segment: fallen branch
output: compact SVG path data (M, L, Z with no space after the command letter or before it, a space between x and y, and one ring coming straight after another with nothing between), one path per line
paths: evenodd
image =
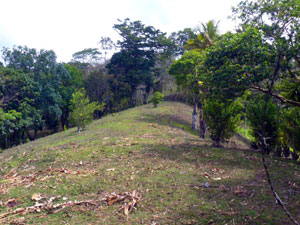
M87 205L98 206L105 201L109 207L114 204L123 202L125 204L120 207L119 211L123 210L126 217L131 211L136 210L136 205L141 199L141 194L135 191L132 192L127 192L116 194L118 193L105 193L96 200L71 201L61 203L57 204L53 204L57 197L52 197L48 199L45 197L40 197L40 194L33 194L32 200L36 201L34 205L29 207L21 208L16 209L16 210L5 213L0 214L0 225L7 221L7 219L13 216L30 214L31 213L38 213L44 211L49 214L56 213L68 207L72 207L80 205ZM39 202L40 200L44 200L43 202Z

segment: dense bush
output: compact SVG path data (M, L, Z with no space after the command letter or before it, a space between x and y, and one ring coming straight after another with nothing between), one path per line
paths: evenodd
M92 122L94 113L96 110L101 111L103 110L104 106L104 104L99 104L95 102L90 103L89 99L87 98L85 94L84 89L81 89L73 94L72 97L71 102L71 106L72 110L70 119L73 125L77 126L78 130L78 133L85 128L85 126Z
M152 104L153 102L154 107L158 107L157 106L161 101L164 97L162 93L157 91L157 93L156 91L151 99Z
M240 120L240 116L239 113L242 107L243 106L236 102L227 103L229 102L223 102L218 99L210 99L205 102L204 108L204 116L206 120L210 134L211 139L214 141L216 146L219 146L221 142L223 142L233 136L238 125Z
M265 101L262 95L258 95L251 98L248 103L247 108L247 116L251 129L251 133L255 140L255 142L258 147L262 147L261 140L263 132L263 116ZM273 149L275 149L278 143L279 133L279 107L275 104L270 101L267 104L267 106L264 121L264 137L266 145L263 149L268 153Z
M292 150L292 156L295 161L299 158L300 148L300 109L295 107L293 108L287 108L282 110L281 117L282 122L280 128L282 136L281 135L282 142L286 142L286 145L291 146Z

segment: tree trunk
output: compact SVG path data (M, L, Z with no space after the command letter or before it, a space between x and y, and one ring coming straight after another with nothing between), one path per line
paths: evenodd
M200 138L205 139L206 129L206 125L205 120L203 116L203 112L201 102L199 105L200 112L199 113L199 119L200 127L199 131L200 135Z
M289 147L285 146L284 149L283 154L284 152L284 155L286 158L289 157L290 153Z
M34 141L37 137L37 129L34 129L34 139L33 137Z
M26 143L25 136L25 130L22 130L21 139L22 139L22 143Z
M147 102L148 94L146 93L144 93L143 98L144 96L143 103L143 104L147 104Z
M196 131L197 129L197 104L195 102L193 109L194 107L193 111L192 116L192 130Z
M134 97L136 89L134 87L131 92L131 96L130 103L131 107L134 107L135 105L135 100L134 102L135 95Z
M277 147L275 152L275 156L280 157L281 157L282 153L282 147L280 146L278 147Z
M8 145L8 137L9 136L5 135L5 139L4 148L6 149Z
M299 156L295 150L295 148L292 153L292 159L295 161L297 161L299 157Z

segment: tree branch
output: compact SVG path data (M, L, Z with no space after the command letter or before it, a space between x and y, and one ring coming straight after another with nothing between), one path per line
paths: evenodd
M250 89L256 90L270 95L273 97L274 97L284 103L286 103L290 104L294 106L300 107L300 102L294 101L286 98L280 95L279 95L272 93L271 93L267 90L257 86L250 86Z

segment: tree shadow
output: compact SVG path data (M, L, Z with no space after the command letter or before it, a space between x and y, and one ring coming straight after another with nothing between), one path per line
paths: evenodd
M172 187L173 180L166 181L166 189L180 189L184 188L193 193L199 195L192 202L197 202L197 198L200 204L186 206L177 211L172 222L176 221L180 224L217 224L227 222L230 224L234 223L241 224L289 224L289 221L279 207L274 203L273 196L269 189L266 176L261 161L259 152L248 151L240 149L215 148L210 146L206 146L200 139L197 143L194 139L193 143L154 144L143 145L142 153L144 158L160 158L166 165L168 161L174 162L179 165L186 165L183 168L179 166L179 172L177 169L177 176L180 172L180 167L186 175L194 177L189 180L180 181L180 176ZM273 164L269 166L273 169L274 182L279 194L284 197L285 201L290 205L295 205L300 196L300 191L297 195L288 193L284 184L289 182L294 171L285 172L286 168L278 168L278 165ZM300 209L292 208L294 214L299 215ZM217 171L226 170L225 175ZM195 183L181 184L187 181ZM205 187L206 180L210 187ZM270 163L274 159L271 156ZM234 173L238 170L238 176Z
M187 131L188 132L191 134L196 135L198 134L197 131L193 131L191 127L191 121L188 119L181 116L175 115L166 114L162 113L157 116L149 113L144 113L142 117L137 120L141 122L152 123L156 123L163 126L167 126L171 128L175 128Z

